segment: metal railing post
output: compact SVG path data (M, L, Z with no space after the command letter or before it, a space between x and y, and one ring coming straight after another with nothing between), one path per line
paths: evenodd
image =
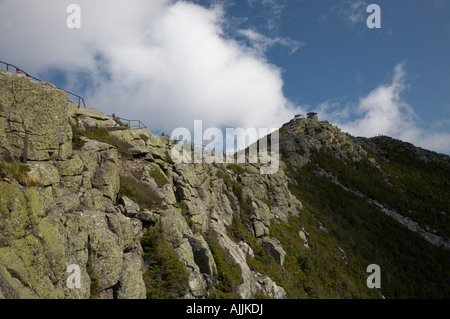
M28 134L29 133L25 132L24 142L24 146L22 160L23 164L27 164L28 148Z
M16 71L18 70L25 74L28 77L34 80L39 82L43 82L43 81L30 75L17 67L14 65L1 61L0 60L0 64L6 65L6 71L9 72L9 68L12 67L16 69ZM83 104L83 107L86 108L86 104L84 98L79 95L70 92L60 88L56 88L68 94L68 96L70 95L78 98L78 108L81 108L81 104ZM138 122L137 126L139 129L144 128L148 128L139 120L129 120L117 117L116 116L117 119L125 121L127 123L128 127L134 128L132 125L133 122ZM28 144L28 136L26 135L27 140L26 140Z

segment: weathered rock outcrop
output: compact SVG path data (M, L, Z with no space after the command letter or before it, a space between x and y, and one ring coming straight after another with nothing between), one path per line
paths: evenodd
M235 172L224 164L174 164L169 157L173 141L167 136L157 136L145 129L134 130L125 128L96 109L79 109L67 100L66 93L49 84L34 82L23 76L1 71L0 76L0 116L1 160L18 163L24 157L24 146L28 142L28 175L34 186L19 184L16 180L3 179L0 183L1 194L0 220L0 293L5 298L145 298L143 275L145 267L140 239L147 228L160 224L167 240L171 244L188 273L188 288L185 298L205 298L218 287L218 271L213 255L202 233L212 233L231 260L240 265L242 282L237 292L240 297L249 298L261 293L273 298L285 298L285 292L268 277L252 271L245 260L253 254L248 243L234 241L228 232L234 218L239 218L241 210L250 208L248 230L257 238L267 238L271 222L286 221L289 216L298 214L302 205L289 191L286 177L281 169L276 175L260 175L258 165L245 165L243 171ZM128 146L127 152L135 159L124 158L113 145L81 136L82 145L75 150L72 146L72 125L79 130L87 130L97 127L108 129L109 135ZM131 178L154 198L151 207L141 206L129 197L119 195L121 176ZM79 265L81 272L81 289L69 289L66 281L69 277L67 266ZM238 194L233 186L237 184L241 185Z
M37 83L29 80L24 74L12 74L0 69L0 138L2 142L0 146L0 157L11 160L17 160L23 157L25 148L27 159L32 161L65 160L72 155L71 141L72 137L72 131L68 121L68 109L67 94L50 84Z
M131 129L95 109L79 109L77 105L68 102L66 93L49 84L31 81L26 76L0 71L0 229L0 298L146 298L148 291L144 277L150 266L145 248L141 241L150 230L158 230L186 272L186 284L181 296L188 298L204 298L220 295L224 277L230 277L228 296L247 298L261 297L286 298L292 290L289 282L294 275L280 279L289 266L296 269L296 289L308 292L313 288L304 278L314 262L316 266L343 254L345 263L342 267L351 267L351 250L335 245L317 258L308 254L320 253L325 238L316 246L309 241L318 233L331 237L336 229L324 227L312 210L298 200L292 187L301 184L303 180L296 175L317 155L332 156L328 163L340 160L344 165L365 164L382 176L387 176L375 159L367 156L369 151L382 157L384 151L370 140L354 138L328 123L309 119L293 121L280 128L280 149L282 158L278 171L273 174L261 174L259 164L212 163L176 164L170 156L174 143L169 136L158 136L145 129ZM338 177L316 164L307 174L332 180L334 184L343 187ZM416 155L426 161L449 162L448 157L428 154L419 150ZM4 163L25 170L26 180L5 172ZM69 284L74 264L79 270L80 288L74 288ZM272 267L269 271L258 264L258 257ZM297 251L288 246L290 240L298 240ZM224 268L231 263L235 272L232 277ZM339 275L338 282L347 287L345 276ZM372 201L380 210L385 208L380 202ZM283 231L292 232L284 237Z
M5 298L89 298L91 294L91 276L98 278L99 297L136 298L145 298L145 289L142 277L143 263L139 240L142 228L141 220L125 217L114 206L119 189L118 154L116 149L108 144L86 139L83 148L77 151L72 149L72 129L69 123L75 119L69 115L75 115L65 93L48 84L34 82L23 76L0 71L0 132L1 146L0 156L2 161L17 162L23 157L25 136L28 135L28 149L27 156L29 171L28 175L33 184L24 186L11 179L0 180L1 197L0 214L0 294ZM69 277L68 266L74 264L80 267L81 287L76 289L69 289L67 283Z
M96 210L88 210L81 202L80 197L71 195L58 196L52 189L24 188L14 181L10 182L1 181L0 188L3 193L1 204L1 221L2 238L0 246L0 275L7 286L14 291L19 298L90 298L90 281L88 267L98 278L100 287L103 291L114 290L118 287L127 287L131 285L137 290L124 289L125 291L118 290L121 297L146 296L142 280L138 283L132 277L141 272L141 260L139 252L125 253L134 245L139 234L136 229L135 221L113 212L108 213ZM69 275L66 270L72 263L81 267L81 289L69 289L66 284ZM129 259L135 259L135 265L129 266Z
M280 149L287 163L290 163L292 167L300 168L309 163L311 156L311 152L323 150L328 150L334 154L337 158L350 159L354 161L358 161L368 154L357 141L347 133L342 132L340 129L328 123L328 121L318 121L311 119L303 119L289 122L280 129L280 139L284 140L280 145Z

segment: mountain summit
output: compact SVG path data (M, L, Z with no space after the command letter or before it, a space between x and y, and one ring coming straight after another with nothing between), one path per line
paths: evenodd
M261 175L258 163L234 164L176 164L170 155L174 142L167 136L157 136L145 128L133 128L115 115L110 117L97 110L82 108L68 101L66 93L50 84L32 81L24 75L0 72L0 298L102 298L106 299L165 298L449 298L450 199L448 193L450 177L450 157L421 149L389 137L361 138L351 136L325 121L315 118L295 119L280 128L280 166L277 174ZM379 265L381 287L374 288L367 284L370 265Z

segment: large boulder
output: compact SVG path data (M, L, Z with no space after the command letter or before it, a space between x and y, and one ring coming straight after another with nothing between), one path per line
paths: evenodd
M70 222L65 221L65 216L61 214L60 204L53 205L46 199L47 195L43 189L35 188L23 188L15 182L10 183L0 182L1 201L0 206L0 269L0 282L0 289L3 293L5 286L8 295L22 298L89 298L89 276L82 270L81 279L82 289L68 289L66 282L68 276L67 267L71 264L77 264L83 267L87 260L86 240L89 236L80 237L80 222L76 227L77 231L71 234L78 235L73 237L67 232Z
M32 162L27 164L30 169L28 174L33 181L44 187L49 186L59 186L61 178L60 174L58 170L55 166L48 162Z
M206 241L199 233L191 236L189 235L185 236L188 238L194 257L194 261L198 266L202 274L204 274L208 281L208 286L215 287L218 283L218 275L216 265L212 254Z
M90 256L89 264L92 269L94 274L98 276L100 288L103 290L114 286L119 281L122 269L123 259L123 251L120 246L118 236L109 230L108 220L104 213L92 211L86 211L81 213L89 222L89 258Z
M126 196L123 196L120 200L120 204L122 205L124 214L125 214L128 216L133 216L137 215L140 211L140 209L139 205L132 200Z
M0 181L0 266L0 295L4 298L89 298L91 293L91 279L97 277L101 297L132 298L145 298L145 292L142 274L142 251L139 247L139 240L142 230L142 223L138 220L128 218L118 212L105 213L94 208L105 209L103 192L94 189L86 191L82 199L76 194L39 187L26 188L14 181ZM68 269L70 265L78 266L80 271L80 288L71 288L67 285L69 274ZM83 209L91 206L93 210Z
M119 281L120 284L117 293L117 299L146 299L146 289L145 284L142 278L142 257L133 252L126 252L123 259L123 264L121 274Z
M217 272L213 258L208 246L201 236L193 234L186 221L179 211L170 207L162 213L161 220L161 225L166 238L174 248L181 261L184 264L188 274L188 284L189 290L188 297L201 298L208 295L208 291L214 287L217 281Z
M278 264L283 265L286 253L283 248L281 244L278 240L271 238L267 237L262 240L262 245L266 250L275 260Z
M115 203L120 187L120 179L118 167L115 162L111 161L102 161L97 169L94 174L92 181L92 186L102 191L105 197L110 198Z
M26 77L1 70L0 75L0 141L0 157L16 161L22 158L26 148L26 158L31 161L45 161L55 159L68 159L72 154L72 130L69 123L67 94L50 84L32 81Z
M78 118L79 125L86 129L92 127L96 127L96 126L108 128L120 126L117 122L111 119L105 114L93 108L80 108L76 110L76 114Z

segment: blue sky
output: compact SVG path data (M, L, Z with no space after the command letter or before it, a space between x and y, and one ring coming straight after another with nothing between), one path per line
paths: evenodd
M89 106L124 117L142 120L152 131L169 133L176 127L192 128L194 119L202 119L205 127L278 127L296 114L316 110L321 120L328 120L354 135L369 136L384 134L439 152L450 153L450 8L450 1L442 0L346 0L342 1L326 0L202 0L180 1L158 0L107 1L23 0L0 0L0 59L17 65L36 76L84 96ZM68 29L66 6L75 2L81 7L81 29ZM381 7L381 29L368 29L366 7L373 2Z
M299 43L299 47L293 55L288 47L281 45L274 47L266 53L267 59L283 69L284 90L286 97L308 109L321 111L320 105L325 102L336 103L339 111L347 105L357 104L360 98L365 97L376 88L391 81L395 68L399 63L403 64L405 75L405 88L401 93L401 100L410 105L416 116L414 120L418 127L448 133L450 124L450 18L450 1L393 0L385 1L325 1L300 0L298 1L240 1L228 8L229 16L242 18L242 23L271 37L283 37ZM369 29L365 23L370 14L365 11L370 2L380 5L382 25L381 29ZM353 120L359 116L350 114L348 120ZM442 144L449 145L450 141L445 139ZM201 1L206 6L209 1ZM330 114L332 119L340 120Z

